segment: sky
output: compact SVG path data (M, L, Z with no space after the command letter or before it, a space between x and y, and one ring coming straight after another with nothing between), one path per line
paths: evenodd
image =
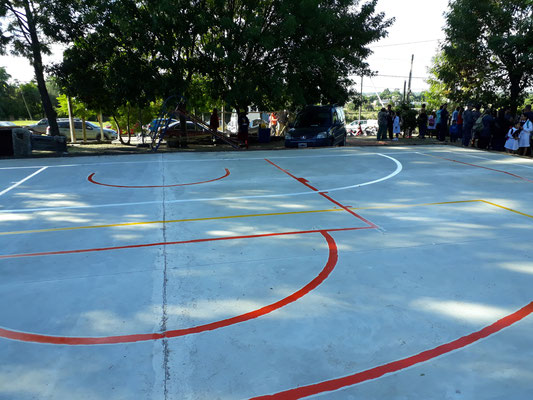
M444 14L448 8L448 0L378 0L378 11L385 12L387 17L395 17L396 21L388 30L390 35L369 47L375 52L368 60L372 70L381 75L395 76L391 77L378 76L371 80L367 78L363 80L363 93L369 93L374 91L374 85L379 93L386 88L403 90L404 81L408 80L412 55L414 55L413 76L411 87L412 92L419 92L428 89L429 85L422 78L427 78L432 59L437 53L439 44L444 38L443 28L445 24Z
M448 0L378 0L378 11L384 11L387 17L396 17L394 25L389 28L389 36L371 45L374 54L368 59L371 69L381 75L386 75L363 80L363 93L381 92L386 88L403 90L404 81L408 79L411 57L414 53L413 76L411 88L414 93L427 90L428 86L422 78L427 78L432 57L437 53L439 40L444 39L443 27L445 23L443 15L448 7ZM33 69L26 59L10 56L0 56L0 65L6 68L12 79L21 82L27 82L33 79ZM44 63L59 60L62 52L56 47L56 54L51 57L44 57ZM356 79L358 84L356 89L360 90L360 80Z

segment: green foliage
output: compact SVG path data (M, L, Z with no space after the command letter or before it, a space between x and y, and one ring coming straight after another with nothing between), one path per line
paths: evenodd
M410 104L402 103L395 109L395 113L399 114L402 122L402 128L403 132L407 133L411 133L416 129L417 125L416 119L417 119L418 112L409 105Z
M70 45L63 62L55 71L63 88L70 94L81 99L92 108L99 106L110 112L126 104L141 105L174 94L186 96L190 108L205 111L222 104L241 109L251 106L267 109L321 102L345 103L351 94L349 75L369 73L368 65L364 60L370 53L368 45L386 35L386 29L392 22L375 12L376 0L361 4L354 0L330 1L306 0L291 2L276 0L235 1L227 2L212 0L193 2L181 0L148 0L142 3L131 0L116 2L94 0L82 7L67 0L58 0L50 3L58 29L45 31L56 39ZM96 22L95 15L101 16Z
M28 109L32 118L41 118L43 114L40 95L37 86L34 82L23 84L14 84L10 82L10 76L3 67L0 67L0 120L8 120L11 118L29 118Z
M443 46L443 56L435 65L437 78L446 86L452 101L464 102L474 99L480 102L497 104L505 97L512 108L516 109L530 84L533 71L532 45L533 41L533 2L529 0L489 0L485 1L471 0L452 0L450 4L450 10L446 17L446 41Z

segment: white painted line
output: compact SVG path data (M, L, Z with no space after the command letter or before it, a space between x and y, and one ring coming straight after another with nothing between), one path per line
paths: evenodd
M17 187L31 178L36 175L48 168L49 167L42 167L42 168L35 172L18 182L6 189L1 192L0 191L0 196L4 195L4 194Z
M179 163L202 162L233 161L264 161L265 157L252 157L242 158L224 158L194 159L188 159L182 158L175 160L161 160L139 161L127 161L105 162L70 164L48 165L45 167L52 168L78 167L83 166L92 166L96 167L104 165L141 164L164 163ZM367 156L378 155L383 153L372 152L362 152L350 150L350 154L320 154L293 156L279 156L268 154L268 159L302 159L325 158L348 157ZM40 165L38 166L4 167L0 167L0 170L25 169L43 167L45 166ZM388 152L382 154L397 155L420 153L417 151L397 151L393 152ZM339 149L331 149L335 151Z
M229 197L207 198L188 199L170 200L165 202L165 204L218 201L249 199L272 198L297 196L312 195L319 193L331 192L344 190L361 187L378 183L392 178L400 173L403 168L402 164L394 158L380 153L373 154L392 160L396 165L395 171L382 178L367 182L348 186L327 189L323 189L317 192L313 191L290 193L286 193L266 195L256 195ZM162 201L149 201L145 202L122 203L110 204L92 205L80 206L58 207L52 207L25 209L0 210L0 213L21 213L45 211L57 210L114 207L139 206L155 204L160 204Z

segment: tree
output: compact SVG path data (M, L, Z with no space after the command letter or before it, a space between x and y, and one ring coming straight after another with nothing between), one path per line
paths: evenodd
M443 56L435 66L437 76L450 92L450 97L454 100L463 102L474 98L487 101L495 102L505 93L511 108L515 112L532 80L533 62L531 55L533 48L533 2L529 0L452 0L450 4L450 10L446 15L446 40L442 47Z
M0 54L4 54L10 44L13 53L27 58L33 65L38 88L45 113L49 121L50 129L52 135L59 135L59 132L56 120L56 114L51 102L46 85L44 74L44 67L41 55L50 53L47 43L39 36L41 24L46 20L42 18L41 14L40 3L37 1L23 0L0 0L0 18L7 18L8 22L6 32L2 31L2 24L0 24Z
M368 64L364 60L370 53L367 45L386 35L386 28L393 22L375 11L377 0L359 5L357 0L304 0L292 2L277 0L233 1L207 0L196 2L181 0L147 0L143 2L124 0L117 2L94 0L83 8L76 8L66 0L57 0L49 5L58 9L53 13L64 22L54 36L57 40L71 44L65 55L65 60L56 70L64 87L85 101L92 90L114 93L115 97L132 104L174 94L184 95L195 108L205 109L222 104L242 109L252 106L266 109L320 102L344 103L350 96L351 80L344 77L355 74L369 74ZM96 13L101 18L88 29L78 28L88 25ZM176 23L176 13L179 9L179 23ZM93 54L93 48L99 48L98 54Z

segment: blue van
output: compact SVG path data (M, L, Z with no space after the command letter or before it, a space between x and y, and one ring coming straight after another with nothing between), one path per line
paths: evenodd
M298 113L295 122L285 135L285 147L301 147L333 146L335 145L344 146L346 142L347 131L345 125L345 116L343 107L332 105L308 106Z

